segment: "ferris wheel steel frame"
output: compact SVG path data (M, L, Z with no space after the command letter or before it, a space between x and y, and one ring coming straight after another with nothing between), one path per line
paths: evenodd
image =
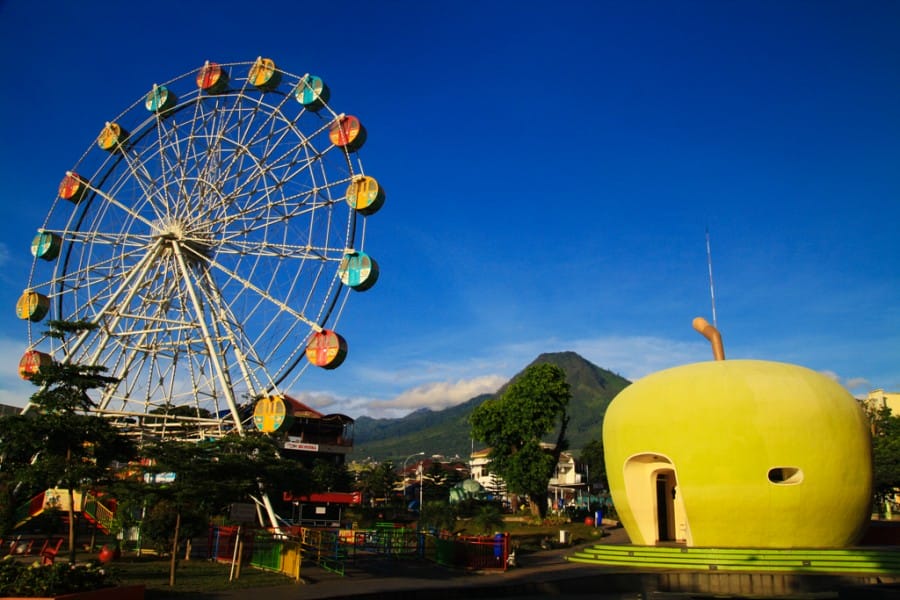
M310 337L335 327L352 287L342 281L348 256L363 255L366 216L371 213L349 202L351 188L366 177L358 152L366 132L354 118L332 109L318 77L291 74L259 60L217 65L228 85L204 89L200 83L210 63L160 84L104 126L97 144L90 146L66 178L38 234L58 238L62 249L49 268L36 253L25 293L33 303L49 302L49 318L87 321L96 326L68 340L56 340L38 331L40 319L28 318L29 353L49 347L52 360L105 366L118 383L102 389L96 411L138 430L174 435L188 427L190 436L213 437L244 428L251 419L246 409L253 400L293 384L308 366ZM275 82L259 83L262 67L268 67ZM154 103L165 95L169 104ZM70 189L84 187L68 197Z

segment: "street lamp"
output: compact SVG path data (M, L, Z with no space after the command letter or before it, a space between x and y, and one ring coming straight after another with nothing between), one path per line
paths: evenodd
M421 451L410 455L404 460L402 473L403 471L404 496L405 499L406 497L407 478L407 474L406 467L408 462L411 458L424 455L426 453ZM421 505L419 506L420 510L421 510Z
M421 462L418 467L419 483L419 514L422 515L423 513L423 495L424 483L423 479L424 467L424 462Z

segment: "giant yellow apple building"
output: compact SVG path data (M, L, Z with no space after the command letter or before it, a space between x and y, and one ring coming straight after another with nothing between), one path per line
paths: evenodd
M603 438L610 491L621 520L633 544L646 546L668 541L703 547L836 548L855 544L870 520L872 491L871 442L866 418L856 400L841 386L824 375L796 365L756 360L717 360L673 368L652 374L628 386L611 402L604 419Z

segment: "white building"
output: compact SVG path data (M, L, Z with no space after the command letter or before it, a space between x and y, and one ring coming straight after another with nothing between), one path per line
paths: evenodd
M869 392L865 401L866 405L871 409L877 410L886 407L891 409L892 416L900 416L900 392L887 392L883 389L876 389Z
M501 478L490 472L488 468L490 461L488 457L490 453L490 448L473 452L470 456L469 469L470 467L470 478L478 482L486 491L499 498L504 502L508 501L505 483Z
M551 502L551 508L559 509L573 501L579 492L587 488L587 484L583 475L577 471L577 464L573 455L568 452L562 452L553 475L548 483L548 497Z
M580 490L586 489L587 485L582 474L577 471L577 464L573 455L568 452L562 452L553 474L548 484L548 502L553 510L559 508L575 498ZM470 477L475 480L490 493L505 502L509 500L506 490L505 482L498 476L489 471L489 461L490 448L472 452L470 459ZM553 446L549 444L541 444L546 450L551 450Z

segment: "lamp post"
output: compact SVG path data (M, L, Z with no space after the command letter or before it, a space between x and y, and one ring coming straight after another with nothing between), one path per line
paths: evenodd
M424 467L424 461L418 465L419 485L419 514L422 515L423 507L423 495L424 483L423 479Z
M408 461L412 458L417 456L421 456L426 453L421 451L420 452L414 453L410 455L404 460L402 473L403 472L404 495L404 499L406 496L406 487L407 479L406 468ZM421 499L420 501L420 511L421 509Z

